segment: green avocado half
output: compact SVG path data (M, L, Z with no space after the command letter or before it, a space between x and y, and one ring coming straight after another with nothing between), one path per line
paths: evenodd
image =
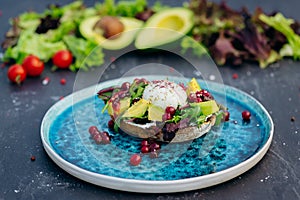
M180 7L176 8L165 9L151 16L147 21L143 28L138 34L135 41L135 45L137 49L142 49L151 48L164 45L175 41L179 39L185 35L190 31L194 24L194 16L192 11L186 8Z
M131 43L132 43L135 38L136 34L143 25L144 23L143 21L133 18L123 17L119 17L119 19L123 24L125 28L123 32L119 34L121 35L120 36L114 39L107 39L102 35L94 31L94 27L97 22L101 19L101 16L94 16L84 20L80 23L79 30L81 34L81 35L87 39L96 41L102 48L112 50L116 50L121 49L127 46Z

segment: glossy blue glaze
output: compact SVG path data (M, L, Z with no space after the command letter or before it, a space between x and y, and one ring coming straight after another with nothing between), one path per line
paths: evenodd
M107 122L110 118L107 113L102 114L101 111L104 105L97 97L93 96L79 102L72 106L68 107L52 122L49 137L50 144L56 153L65 160L83 169L105 175L130 179L149 180L176 180L193 177L196 177L224 170L243 162L254 155L263 147L270 136L271 123L265 111L257 101L239 90L226 86L225 89L218 84L214 84L209 88L216 100L226 104L230 112L230 121L224 123L220 126L215 128L202 137L190 142L177 144L163 144L158 158L153 159L146 154L143 155L141 165L133 167L129 163L130 156L134 153L139 153L141 139L135 138L122 133L117 133L107 129ZM112 137L111 144L105 145L96 145L88 133L88 127L95 125L101 130L108 131ZM251 121L247 123L243 122L241 112L246 109L252 113Z

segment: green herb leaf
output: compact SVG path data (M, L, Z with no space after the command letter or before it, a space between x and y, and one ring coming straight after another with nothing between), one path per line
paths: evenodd
M68 48L76 59L74 64L71 65L70 68L73 72L81 68L84 70L88 70L91 67L96 67L102 65L104 62L103 58L104 56L102 49L95 42L76 37L71 35L63 36L63 40L66 44Z

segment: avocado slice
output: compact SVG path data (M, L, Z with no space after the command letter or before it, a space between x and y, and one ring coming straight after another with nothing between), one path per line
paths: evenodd
M193 16L194 16L192 11L186 8L180 7L165 9L151 16L147 21L144 27L144 29L139 32L135 41L136 48L141 49L152 48L157 46L161 46L165 44L170 43L179 39L183 36L189 32L194 24Z
M211 101L207 101L198 103L201 109L202 114L206 115L207 116L217 112L218 110L219 112L219 108L215 100L209 100Z
M117 116L126 111L130 106L130 98L128 97L125 98L120 100L120 105L118 110L114 109L112 105L112 102L109 102L108 105L107 110L109 115L113 116Z
M142 117L146 112L148 109L148 105L149 107L150 102L144 99L141 99L135 103L130 107L129 108L124 114L123 117L127 117L132 118L130 117L137 118Z
M162 117L164 113L164 111L161 107L151 104L150 103L148 110L148 120L153 121L157 121L161 122L162 121Z
M100 16L94 16L86 19L81 22L79 26L79 30L82 36L89 40L92 40L98 43L102 48L112 50L116 50L124 48L130 44L131 43L132 43L135 38L136 34L141 27L143 26L144 22L140 20L138 20L134 18L123 17L119 17L119 19L125 27L123 32L119 34L121 35L120 36L114 39L107 39L102 35L93 30L95 25L101 18Z
M188 83L187 90L186 89L188 96L190 93L194 93L201 90L201 88L198 82L195 78L192 78L190 82Z

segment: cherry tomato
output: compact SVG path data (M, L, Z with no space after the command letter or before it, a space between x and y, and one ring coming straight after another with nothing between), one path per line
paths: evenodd
M22 65L16 64L11 66L10 66L8 70L7 75L10 81L14 83L20 84L21 83L25 80L27 75L26 71Z
M53 64L59 68L64 69L64 68L68 68L72 63L73 59L72 53L70 51L66 50L61 50L57 52L56 52L52 58L52 60Z
M25 69L28 75L31 76L37 76L41 75L44 70L44 64L38 57L33 55L28 55L24 60L22 65Z

